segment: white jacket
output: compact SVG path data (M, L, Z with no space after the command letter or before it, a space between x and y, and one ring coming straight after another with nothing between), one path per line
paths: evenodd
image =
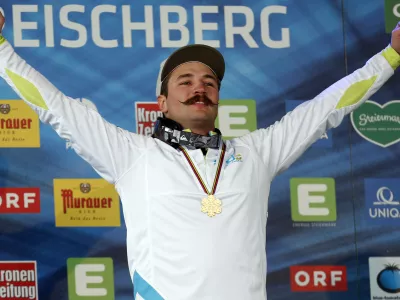
M15 53L9 43L2 38L0 42L0 74L9 84L38 114L42 122L50 124L61 138L71 141L73 149L96 170L101 177L114 184L121 198L127 230L127 249L129 265L137 299L206 300L230 300L237 299L266 300L266 226L270 183L276 175L289 167L307 148L330 128L338 126L346 115L359 106L383 85L394 73L394 69L400 65L400 56L390 46L370 59L365 66L337 82L310 101L304 103L289 113L280 121L265 129L260 129L241 137L226 141L227 150L215 196L222 201L222 212L212 218L201 212L201 200L206 196L188 163L181 152L158 140L126 131L107 122L94 110L63 94ZM220 150L210 149L205 158L200 149L188 151L200 174L211 190ZM241 160L231 158L240 153Z

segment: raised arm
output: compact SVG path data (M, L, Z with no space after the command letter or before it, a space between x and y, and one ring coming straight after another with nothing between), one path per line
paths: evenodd
M142 151L146 148L149 138L144 136L133 134L119 128L105 121L96 111L65 95L52 85L48 80L29 65L20 57L16 53L12 47L0 33L0 75L29 106L38 114L41 121L52 126L60 137L70 141L73 149L97 171L99 175L113 184L139 157ZM4 18L0 11L0 30L3 26Z
M394 70L400 66L400 22L393 32L391 45L367 61L366 65L340 80L325 90L315 98L302 104L289 113L280 121L265 129L260 129L238 139L238 141L251 146L257 153L268 169L271 179L276 175L285 170L313 143L317 140L329 129L339 126L345 116L357 108L372 95L394 74Z

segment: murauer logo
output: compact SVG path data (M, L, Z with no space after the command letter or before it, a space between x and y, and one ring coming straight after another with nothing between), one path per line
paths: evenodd
M291 290L295 292L312 292L335 291L344 291L348 290L347 283L346 266L290 266L290 272Z
M33 147L40 147L39 122L37 114L22 100L0 100L0 148L20 148L24 147L28 148Z
M382 105L373 101L367 101L356 110L351 113L351 121L354 129L359 135L370 142L382 147L388 147L400 141L400 101L390 101Z
M371 300L400 299L400 257L370 257L369 260L370 289L371 293Z
M112 185L102 179L54 179L54 189L56 224L57 227L69 226L84 227L94 226L99 227L116 226L120 226L120 217L119 196Z
M83 209L94 209L111 209L113 200L111 197L93 197L83 198L85 197L75 198L73 195L73 189L62 189L61 193L63 201L63 210L64 214L67 214L67 210L76 208Z
M14 213L12 214L21 213L40 213L40 188L0 188L0 213Z
M15 300L19 299L26 300L37 300L38 298L37 278L36 261L0 261L0 299L4 299Z

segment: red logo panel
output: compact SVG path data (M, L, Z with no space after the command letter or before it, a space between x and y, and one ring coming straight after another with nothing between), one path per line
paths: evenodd
M0 213L12 213L16 214L21 213L40 213L40 188L0 188Z
M291 290L297 292L311 292L334 291L344 291L348 290L347 283L346 266L290 266L290 272Z

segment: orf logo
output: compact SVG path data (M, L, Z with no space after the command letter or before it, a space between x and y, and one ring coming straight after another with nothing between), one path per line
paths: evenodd
M90 183L81 183L80 185L80 189L82 193L89 193L91 191L91 187Z
M5 213L15 214L22 213L40 213L40 189L32 187L26 188L17 188L9 187L7 188L0 188L0 214ZM1 298L1 292L0 294L0 300Z
M11 109L10 104L0 104L0 113L4 114L8 114L9 113Z
M295 292L313 292L336 291L347 291L347 283L346 266L290 266L290 272L291 290Z

